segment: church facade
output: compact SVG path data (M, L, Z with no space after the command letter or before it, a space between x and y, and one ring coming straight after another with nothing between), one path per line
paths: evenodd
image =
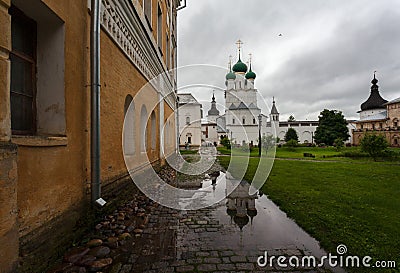
M225 78L225 114L220 115L215 105L216 103L213 95L211 105L211 109L208 114L206 123L205 121L202 126L203 130L202 141L214 141L216 134L219 138L226 135L234 145L242 145L246 144L253 145L258 145L259 133L263 136L271 135L278 139L282 143L289 128L293 128L297 132L299 143L315 143L314 138L315 132L319 124L318 120L281 121L279 113L274 98L270 109L270 113L264 114L260 108L258 102L259 96L255 87L256 74L252 69L251 58L249 62L249 68L241 59L241 41L236 42L239 46L238 55L238 61L232 66L230 61L228 71ZM345 143L352 143L353 141L351 132L356 128L354 121L348 121L348 129L351 137ZM217 133L209 133L214 129ZM213 135L213 140L210 139L209 135Z
M199 147L201 144L201 121L202 105L194 98L192 94L188 93L178 94L179 108L178 120L179 126L179 146L184 147Z
M291 121L293 122L280 121L279 115L274 98L269 114L263 114L259 106L258 101L257 90L255 86L256 73L252 70L251 58L249 62L249 68L241 59L241 41L238 41L239 48L238 61L232 66L230 61L229 67L229 71L226 75L225 83L226 87L225 92L225 114L220 116L214 109L212 113L207 116L208 122L215 122L218 137L228 136L232 143L238 145L250 144L251 145L258 145L259 133L263 136L271 135L283 140L286 133L289 128L294 128L298 134L300 143L314 143L314 134L318 125L318 121ZM213 96L211 109L215 108L215 99Z

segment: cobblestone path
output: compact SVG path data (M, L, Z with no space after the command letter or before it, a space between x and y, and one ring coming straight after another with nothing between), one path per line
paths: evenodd
M108 228L107 233L102 232L98 244L95 238L83 247L64 256L64 263L50 273L83 273L87 272L112 273L147 272L151 273L172 272L346 272L341 269L330 270L317 267L280 267L276 261L263 267L258 266L257 259L267 251L269 257L285 256L287 265L289 257L295 257L300 262L304 256L312 255L318 258L326 254L319 246L318 242L302 230L265 196L261 194L249 195L249 183L242 181L236 189L225 199L210 207L197 210L182 211L164 207L149 200L141 194L127 206L105 219L111 219L100 224L100 232L105 224ZM211 174L201 183L196 179L185 184L186 177L182 176L179 185L187 188L199 187L209 195L225 192L231 178L220 171L218 164L210 170ZM114 225L116 229L109 230L110 225ZM122 230L118 238L118 227ZM143 207L137 211L137 206ZM76 253L80 253L78 259ZM167 173L166 177L172 176Z
M231 235L238 233L237 228L234 224L226 225L220 222L215 216L215 209L226 204L219 204L213 207L195 211L180 212L162 207L154 209L150 218L148 226L140 237L133 238L125 252L116 257L114 265L109 272L127 273L132 272L147 272L151 273L166 272L331 272L323 269L302 268L298 269L288 268L282 268L276 265L263 267L257 266L257 258L267 250L270 255L284 255L288 257L295 255L300 259L304 255L311 255L310 251L298 248L293 245L277 249L268 249L267 246L253 248L240 242L240 238L232 241Z

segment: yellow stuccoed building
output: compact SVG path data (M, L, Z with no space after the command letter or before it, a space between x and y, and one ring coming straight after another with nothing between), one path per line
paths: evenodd
M23 0L0 0L0 212L0 272L15 272L19 262L35 259L35 253L45 253L57 248L57 244L65 244L76 222L91 204L91 116L93 108L91 104L91 34L93 29L91 23L91 1ZM156 84L144 86L156 76L176 67L176 21L177 11L184 7L180 0L99 0L100 42L100 178L104 194L116 185L121 186L129 178L122 147L122 133L125 114L129 108L132 114L129 120L132 133L124 140L129 141L127 157L132 172L151 164L157 164L176 151L176 127L174 113L176 106L176 72L165 73ZM160 138L162 130L166 130L168 134Z

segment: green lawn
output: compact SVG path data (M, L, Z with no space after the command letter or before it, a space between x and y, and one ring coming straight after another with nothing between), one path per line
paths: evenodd
M335 253L338 243L347 245L349 255L370 256L375 259L382 260L396 260L399 269L400 263L400 242L399 238L400 226L400 165L375 162L360 161L353 164L349 162L324 162L289 160L276 160L270 175L262 190L284 211L311 235L315 237L328 252ZM251 181L258 164L259 158L250 158L250 160L245 179ZM230 161L230 157L219 157L222 166L227 167ZM375 270L369 271L363 269L356 272L390 272L383 270L379 271Z
M181 155L192 154L197 154L198 152L198 150L186 150L184 149L179 151Z
M277 147L275 157L278 158L290 158L295 159L316 160L345 161L349 162L360 161L373 161L373 159L367 156L368 155L361 152L359 147L344 147L339 151L334 147L297 147L293 148L285 147ZM231 150L229 150L224 147L218 147L217 149L221 154L226 155L231 155ZM400 149L396 148L389 148L387 149L397 154L397 158L394 159L399 161L400 155ZM241 155L245 156L249 154L243 151L239 148L234 150L235 155ZM253 148L249 155L252 157L258 157L258 148ZM357 158L344 156L349 153L356 153L361 155L362 157ZM304 157L304 153L310 153L316 157ZM386 161L392 161L393 159L385 158L379 160ZM262 152L262 156L266 156L264 149Z

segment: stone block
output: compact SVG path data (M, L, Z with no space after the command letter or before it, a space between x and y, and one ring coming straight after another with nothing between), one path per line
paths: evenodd
M0 106L1 104L0 111L0 141L8 142L11 138L11 122L10 101L10 62L8 59L8 55L1 51L0 47ZM2 31L0 28L0 34Z
M6 6L0 4L0 29L0 33L2 33L2 35L0 35L0 49L8 51L11 50L11 17L8 12L8 9L5 7L10 5L8 4L10 3L6 3ZM4 4L4 0L0 0L0 3L3 2Z

